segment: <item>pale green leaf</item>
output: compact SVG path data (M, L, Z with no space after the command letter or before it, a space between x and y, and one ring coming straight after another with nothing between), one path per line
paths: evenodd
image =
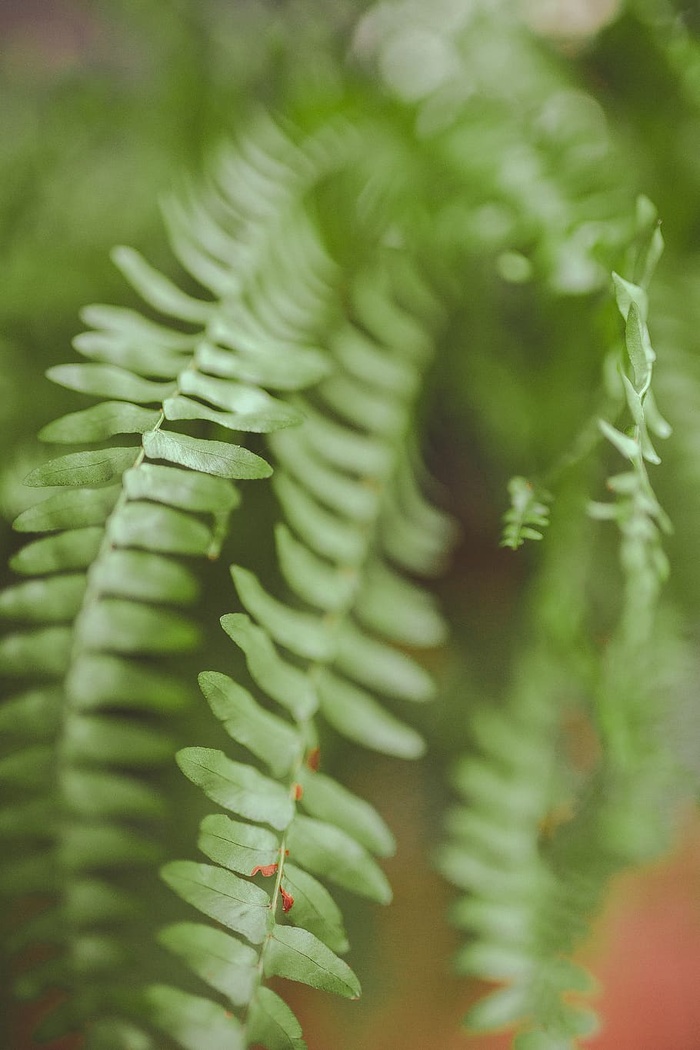
M225 478L238 479L255 479L269 477L273 471L265 460L246 449L234 444L201 439L168 431L159 430L145 434L143 444L147 455L152 459L162 459L203 473Z
M486 1032L507 1025L512 1025L530 1012L532 995L531 989L525 984L519 984L501 989L479 1000L470 1009L465 1018L465 1025L469 1030L477 1032Z
M294 903L287 915L287 921L309 930L335 952L344 953L348 951L349 944L343 923L342 915L339 908L326 888L310 874L287 860L284 865L282 884L285 889L294 898Z
M359 998L361 990L359 982L350 967L309 931L301 928L277 925L267 943L263 958L265 976L277 976L301 982L322 990L327 991L352 999Z
M275 777L285 776L299 760L302 748L302 744L298 735L291 725L275 715L263 709L254 699L249 692L226 676L216 672L204 672L199 675L199 684L214 713L223 723L230 736L266 763Z
M111 549L101 557L92 570L91 578L99 587L101 594L129 598L139 601L166 604L187 605L195 601L199 592L199 583L189 568L170 558L163 557L151 552Z
M179 710L190 700L190 691L180 679L169 676L145 663L104 654L81 655L73 664L66 686L73 703L82 710L92 710L115 706L128 709L169 713Z
M145 408L125 402L107 401L95 405L87 409L64 416L42 428L38 436L43 441L59 443L100 442L119 434L143 433L156 425L160 417L158 410Z
M326 662L332 660L335 652L335 639L320 617L295 609L280 602L269 595L259 583L254 574L238 566L231 566L231 573L240 599L245 608L256 618L276 642L297 655L313 661Z
M195 342L195 337L169 327L155 323L137 311L122 307L102 304L91 304L81 309L80 316L82 321L93 328L100 329L119 335L123 338L177 350L191 350Z
M89 363L90 364L67 364L55 366L48 369L46 374L49 379L66 388L98 397L114 399L139 404L161 404L163 400L174 392L175 384L171 382L153 382L135 375L127 370L115 366Z
M72 453L49 461L31 471L24 480L25 484L32 487L49 486L84 486L98 485L112 481L121 477L125 470L133 465L139 453L139 449L132 447L126 448L109 448Z
M204 556L209 549L212 539L212 530L208 525L191 515L167 506L143 501L129 501L123 505L112 515L108 527L108 537L116 546L140 548L149 551L186 556Z
M223 814L213 814L204 818L200 825L198 847L208 858L228 869L249 877L256 866L268 866L279 861L280 847L276 835L268 829L232 820Z
M257 968L258 954L253 948L219 930L203 924L183 922L163 928L158 938L163 945L183 959L190 969L215 989L228 997L235 1006L243 1006L251 1000L258 978Z
M362 530L336 516L333 512L327 509L305 490L304 484L283 471L277 471L272 480L274 490L284 510L285 518L307 545L319 554L350 569L363 559L368 541Z
M325 464L313 447L309 445L302 427L295 430L287 430L269 435L268 442L279 463L317 500L338 514L361 524L367 524L375 518L379 500L378 491L359 480L343 474Z
M312 816L336 825L372 852L383 857L394 854L396 844L393 835L384 821L373 807L328 776L301 766L296 777L303 790L301 802L305 810Z
M651 375L651 367L654 355L650 355L647 348L648 340L639 310L635 303L630 302L626 323L625 336L627 351L634 370L635 384L638 390L642 390L648 383Z
M123 485L128 498L134 500L145 499L167 504L174 507L196 513L226 514L240 504L240 495L229 480L188 470L142 462L138 467L128 471L123 476Z
M202 1036L206 1033L206 1050L245 1050L246 1042L241 1024L231 1013L215 1002L183 992L176 988L163 985L154 985L147 988L145 994L150 1022L156 1027L164 1031L184 1050L203 1050Z
M324 611L337 611L343 609L350 602L356 586L356 573L345 571L319 557L307 546L297 540L286 526L280 524L275 531L276 546L282 572L289 586L300 599Z
M330 346L335 357L349 374L361 382L368 383L380 388L393 398L411 398L415 393L418 381L416 369L397 356L388 355L385 349L372 342L354 326L346 325L331 337Z
M432 699L435 694L435 686L431 675L413 659L404 652L378 640L364 632L350 621L346 621L337 634L338 647L335 666L355 681L372 689L400 699L421 702Z
M221 409L235 417L239 416L244 419L249 416L269 417L271 421L277 417L280 421L277 426L286 426L302 420L300 414L288 404L273 397L255 385L243 384L230 380L223 380L192 370L183 375L180 385L181 393L207 401L216 408Z
M320 388L320 393L328 407L341 418L353 426L386 439L395 440L405 425L406 420L405 407L395 398L387 398L385 393L372 391L365 382L348 375L337 374L324 381Z
M641 322L646 323L648 312L648 300L647 295L643 288L630 282L613 272L612 276L618 308L623 317L627 322L630 307L633 303L637 308Z
M599 419L598 424L601 431L622 455L631 460L635 460L639 455L640 451L639 444L632 438L621 432L615 428L604 419Z
M90 606L89 613L81 625L81 638L85 649L99 649L130 654L152 654L171 653L191 650L199 644L201 633L198 626L176 613L147 605L123 599L104 597Z
M267 933L267 919L270 909L270 897L259 886L217 866L187 861L174 861L166 864L161 870L162 877L179 896L200 911L232 931L245 937L253 944L261 944Z
M388 473L392 464L392 450L390 445L381 439L362 433L352 428L338 424L320 413L311 410L305 406L304 411L304 431L310 443L319 453L323 460L340 470L366 477L384 478Z
M274 407L256 412L238 413L219 411L208 407L200 402L181 396L166 399L164 403L165 417L169 420L203 420L215 423L229 430L254 433L265 433L299 424L303 417L287 406Z
M248 1030L251 1041L269 1050L307 1050L307 1046L302 1037L302 1029L294 1014L285 1002L270 989L264 986L260 986L249 1009L248 1018Z
M288 829L287 842L291 857L295 863L321 878L328 879L351 892L385 904L391 900L391 889L382 871L364 848L347 834L331 824L304 816L297 816Z
M214 305L194 298L184 293L167 278L148 264L138 252L126 246L118 246L111 251L111 259L132 286L148 304L164 315L203 326L207 325Z
M106 363L124 368L137 374L158 379L175 379L190 366L191 354L183 354L152 343L144 344L143 339L128 338L111 332L102 332L89 331L77 335L73 340L73 347L84 356L94 361Z
M44 578L32 579L6 589L0 593L0 616L26 622L61 623L70 621L79 611L85 589L85 576L81 574L62 574Z
M176 755L179 766L188 778L201 787L207 796L226 809L250 820L266 823L278 830L286 829L294 815L294 806L285 788L248 765L232 761L220 750L198 747L190 747L182 750Z
M316 383L330 373L331 365L326 355L315 349L302 347L295 343L282 344L268 340L264 349L255 348L248 335L242 343L236 332L231 334L232 352L203 341L197 348L195 359L198 368L213 375L238 380L274 390L294 391L303 389ZM225 333L213 326L212 333L223 345L226 341Z
M245 653L249 672L256 684L269 696L290 711L295 718L302 720L309 718L318 707L318 700L313 687L305 674L281 658L269 637L263 630L252 623L248 616L241 614L227 614L220 619L224 630Z
M428 647L441 645L446 639L446 625L437 608L434 597L424 589L403 577L385 563L374 561L367 567L355 609L362 623L381 634L388 639L402 644Z
M358 686L325 670L319 681L321 705L324 716L335 729L347 738L374 750L401 758L412 759L420 757L426 748L423 739L416 731L387 711L369 694Z
M19 532L44 532L103 524L116 503L122 488L118 484L110 487L59 491L21 513L14 521L13 526Z

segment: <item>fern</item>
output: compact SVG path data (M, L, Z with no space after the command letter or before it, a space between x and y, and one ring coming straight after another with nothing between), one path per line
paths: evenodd
M310 141L306 152L265 120L236 149L221 151L202 199L165 206L173 246L185 268L214 298L196 298L181 291L130 249L117 249L113 259L151 308L169 317L170 328L128 309L92 306L83 315L94 329L76 339L76 347L91 363L56 366L48 375L62 386L108 400L49 424L40 435L49 442L99 445L53 459L31 473L28 485L59 487L59 492L22 513L14 525L22 532L47 532L15 555L11 567L31 579L7 589L0 600L2 615L30 626L3 640L2 671L20 680L23 691L3 708L3 721L22 739L21 751L2 760L3 782L32 795L3 813L2 830L27 842L26 855L3 871L4 892L50 894L56 903L14 936L17 948L34 938L58 945L57 954L19 979L19 994L34 997L53 984L68 989L69 997L40 1027L44 1039L87 1024L92 1047L122 1044L113 1014L133 1009L119 986L130 976L127 931L116 927L134 912L134 896L124 895L108 872L155 863L161 852L148 826L163 815L164 800L137 771L167 761L175 745L157 724L184 704L187 692L162 662L195 647L200 631L179 609L191 605L199 592L195 575L180 558L217 557L238 495L230 481L267 477L272 470L263 458L229 440L202 438L200 429L214 423L218 432L265 432L299 423L299 411L262 389L291 390L317 379L327 368L321 354L310 346L326 319L329 269L312 227L299 211L299 199L332 159L332 142ZM282 278L290 299L278 303L276 290L260 279L265 271ZM124 1046L137 1038L127 1022L121 1037ZM291 238L295 251L283 252L280 245ZM120 445L105 444L126 434Z
M429 360L430 334L424 323L400 306L400 296L432 300L414 276L409 286L391 252L385 262L352 278L349 316L327 338L334 371L313 393L293 402L305 417L297 435L277 433L268 438L278 464L274 485L287 521L276 530L277 554L287 593L283 601L269 593L249 570L234 566L231 574L246 612L223 617L222 628L245 653L249 675L260 699L228 677L211 671L200 676L202 691L231 736L267 768L264 774L215 750L191 748L179 753L180 768L211 798L242 821L214 814L202 822L199 847L218 867L185 861L167 865L162 874L181 897L240 937L233 939L210 927L190 923L165 929L162 940L228 1001L226 1007L165 986L150 991L155 1021L187 1049L199 1045L189 1019L202 1011L213 1019L213 1038L228 1046L304 1047L298 1022L283 1001L261 983L264 977L283 976L356 999L360 982L337 954L348 948L340 914L323 880L380 903L388 903L392 891L374 859L393 852L393 837L375 810L318 770L318 713L349 740L395 756L414 759L424 751L420 736L384 707L376 695L412 702L428 700L434 691L429 675L397 646L437 645L445 629L431 599L405 573L436 572L454 526L422 497L407 447L420 375ZM275 881L271 894L253 881L257 876Z
M665 846L666 798L671 774L670 758L658 740L653 689L653 625L660 589L668 570L660 535L671 528L649 481L646 462L659 464L648 431L665 438L671 430L657 411L651 390L655 357L646 324L646 289L662 245L654 217L642 203L635 269L641 284L613 275L618 307L625 322L626 367L620 362L619 385L634 426L630 434L601 419L599 429L632 468L607 480L616 502L589 505L594 518L616 520L620 531L620 555L624 586L617 627L601 664L581 656L589 648L580 616L566 628L554 618L542 624L544 635L516 669L512 694L504 709L481 711L471 722L479 757L465 757L455 776L462 803L448 822L452 840L439 855L445 876L470 895L454 909L456 921L474 936L456 961L462 971L491 981L508 982L472 1008L466 1023L477 1031L515 1025L523 1029L514 1044L519 1050L564 1050L596 1030L597 1018L579 999L595 987L585 973L568 959L600 904L613 872L658 852ZM589 770L569 770L557 747L562 715L560 698L572 689L563 685L573 673L593 703L577 715L595 723L601 755ZM545 573L546 584L534 608L564 605L585 609L586 593L571 586L578 577L560 566ZM518 547L535 512L542 526L545 507L534 512L532 490L514 478L506 539ZM560 540L572 552L581 552L582 543L564 535Z

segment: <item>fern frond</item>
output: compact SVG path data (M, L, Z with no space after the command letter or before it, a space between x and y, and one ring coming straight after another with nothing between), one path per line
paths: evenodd
M55 983L69 991L65 1004L41 1025L44 1039L87 1026L89 1047L135 1046L129 1024L120 1044L117 1017L131 1014L125 930L117 932L123 904L110 880L122 867L153 866L162 853L149 825L164 812L159 792L139 778L138 769L164 763L175 745L158 723L186 702L187 693L162 660L190 650L198 644L199 630L181 609L194 603L199 589L194 571L181 558L217 557L238 495L231 481L267 477L272 471L266 460L228 439L201 437L201 428L258 433L298 424L299 412L262 388L293 390L318 379L329 367L314 345L326 320L333 269L298 200L331 159L331 143L313 139L306 153L270 122L263 122L234 152L222 151L205 196L185 207L167 206L172 242L181 263L205 289L202 299L183 292L130 249L117 249L113 259L149 306L168 319L165 325L129 309L90 306L83 317L94 328L76 339L76 347L90 362L51 368L50 377L67 388L107 400L47 425L41 437L55 443L99 445L55 458L32 472L26 483L61 489L17 519L18 530L48 534L24 547L11 562L15 571L31 578L3 592L0 613L22 626L0 646L1 670L22 684L6 709L23 729L24 750L2 761L5 782L31 793L25 810L10 808L4 829L26 840L25 856L5 867L2 882L5 892L50 894L56 902L33 924L38 938L58 945L49 964L19 979L22 995L35 995ZM273 295L262 276L271 271L279 278L289 298ZM291 253L282 251L286 240L297 245ZM38 816L52 811L49 827Z
M534 609L538 631L532 656L520 661L512 694L503 710L480 712L472 726L478 754L464 758L455 783L463 801L449 821L450 844L440 852L440 865L447 878L469 895L455 907L454 919L473 937L456 960L463 972L504 985L473 1006L465 1021L479 1031L505 1026L517 1029L516 1050L572 1050L598 1027L595 1015L580 999L595 986L570 957L599 907L612 875L626 865L656 854L666 845L667 793L673 779L671 759L657 737L658 699L654 696L658 645L652 632L660 591L668 569L660 535L671 528L650 484L646 463L659 463L647 431L664 438L671 431L655 407L651 390L654 356L646 324L646 287L662 247L654 217L643 206L640 217L649 219L640 235L634 269L643 285L614 276L617 304L625 322L626 367L620 366L621 390L633 423L630 433L601 420L600 430L632 468L607 480L617 502L591 505L592 516L618 522L623 587L617 623L603 658L593 661L586 629L588 595L580 575L557 566L556 542L571 555L582 547L554 530L555 554ZM576 717L594 723L600 755L587 768L577 769L560 749L565 697L572 689L589 698ZM526 514L531 492L521 488L521 514L511 513L514 540ZM569 621L555 613L565 602L579 610Z
M225 957L248 960L245 977L232 969L228 982L200 960L200 941L216 932L197 925L162 937L236 1011L227 1024L232 1045L305 1046L293 1014L262 985L263 977L283 976L355 998L360 984L338 955L348 948L341 915L324 881L379 903L388 903L392 891L375 859L393 852L393 836L374 809L318 769L318 715L352 741L398 757L415 758L424 751L421 736L384 706L383 698L416 703L432 697L433 683L423 668L400 647L441 644L445 627L432 599L406 573L437 572L454 526L423 497L409 438L422 373L430 358L430 328L401 303L402 272L388 261L350 280L350 312L327 339L334 371L311 395L293 395L292 403L305 417L300 429L268 435L276 463L274 486L286 519L275 532L279 566L287 592L281 599L265 588L248 568L232 566L233 580L245 612L224 616L222 628L244 652L251 682L259 697L221 673L205 672L199 679L205 696L231 736L265 767L264 773L213 750L192 747L178 755L181 768L209 797L235 816L212 815L202 822L199 847L218 867L185 861L165 866L164 877L182 898L245 940L232 942ZM186 1049L196 1046L186 1024L162 1006L160 988L151 997L155 1021ZM270 895L253 880L275 879Z

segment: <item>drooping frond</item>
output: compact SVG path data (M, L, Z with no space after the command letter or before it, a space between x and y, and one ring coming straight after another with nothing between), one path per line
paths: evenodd
M196 646L200 631L184 611L199 594L191 559L217 556L238 496L232 481L268 477L272 470L264 459L226 437L228 432L267 432L299 423L298 410L267 391L294 391L318 379L329 367L316 345L326 322L334 270L301 206L302 197L342 151L342 137L334 129L299 148L270 121L264 121L234 148L221 150L201 196L165 206L171 240L181 264L204 289L200 298L184 292L130 249L117 249L114 261L163 323L135 311L106 306L89 307L83 316L92 329L76 339L76 348L90 361L51 368L50 377L67 388L104 400L47 425L41 436L51 443L95 446L50 460L30 474L27 484L55 488L56 493L22 513L15 524L19 531L44 534L19 551L11 566L27 579L2 593L0 612L20 626L1 643L1 671L19 682L19 693L2 708L2 720L19 741L19 749L0 763L0 779L17 794L0 820L3 835L22 842L22 850L2 871L4 893L49 895L53 902L13 938L17 948L34 939L54 945L56 954L18 979L20 995L33 997L56 985L68 995L41 1025L45 1040L76 1028L87 1028L90 1048L147 1045L121 1017L132 1008L123 988L134 985L127 924L138 920L137 942L145 942L143 919L115 873L141 865L152 868L161 852L151 826L164 815L164 801L146 770L169 759L175 746L161 724L186 701L187 691L165 663Z
M656 224L647 220L634 271L640 283L613 275L618 308L625 322L625 355L619 366L619 396L633 424L625 431L602 419L599 430L632 467L607 479L616 502L590 504L593 517L618 522L623 588L615 625L601 660L588 636L589 596L583 575L560 561L556 546L552 565L546 566L533 609L536 628L532 654L517 663L510 698L502 709L479 712L472 725L476 754L465 757L457 770L456 785L461 801L449 819L450 842L441 850L440 865L447 878L468 895L455 906L454 918L472 937L456 961L462 972L503 985L471 1008L466 1024L477 1030L516 1027L516 1050L571 1050L596 1029L598 1019L580 999L594 984L571 958L604 897L611 876L625 866L656 854L666 846L671 759L658 734L659 647L653 629L660 590L669 568L660 538L670 527L649 480L646 463L659 463L648 432L665 438L671 430L656 410L651 388L655 356L648 333L646 288L662 245ZM566 726L573 719L580 732L594 726L595 740L587 755L561 749ZM594 542L589 534L586 545L558 535L555 522L550 539L571 558ZM578 503L584 505L584 489L578 481Z
M393 837L374 809L318 769L318 714L350 740L391 755L413 759L423 752L422 738L386 705L427 700L434 690L428 673L403 649L441 644L445 627L432 599L411 577L438 572L454 526L425 499L410 436L421 377L431 358L430 315L423 317L417 307L433 299L401 259L379 250L376 266L350 277L349 309L326 340L334 370L311 395L295 396L291 403L305 418L296 435L276 433L268 438L276 464L274 486L286 521L276 529L277 552L286 594L273 596L248 569L233 566L232 576L245 612L223 617L223 629L244 652L250 681L248 689L221 673L205 672L200 678L202 691L229 733L265 770L234 761L220 751L193 747L178 754L183 772L236 819L216 813L202 822L199 847L217 866L183 861L165 866L164 877L182 898L237 936L233 937L198 923L166 928L162 940L226 1001L196 1000L175 988L160 986L150 993L155 1022L187 1050L198 1044L187 1022L191 1009L209 1011L226 1046L304 1047L299 1025L288 1007L261 982L267 976L283 976L350 997L359 995L359 981L338 956L348 948L340 914L325 882L385 904L392 892L375 859L393 852Z

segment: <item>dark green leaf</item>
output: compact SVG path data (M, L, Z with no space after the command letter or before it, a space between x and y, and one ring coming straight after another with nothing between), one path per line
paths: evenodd
M45 675L53 677L59 677L65 674L69 664L72 641L72 633L69 627L56 626L6 635L0 642L0 673L8 675Z
M161 870L162 877L179 896L205 914L219 922L227 928L246 937L253 944L261 944L266 935L268 914L270 910L270 898L260 887L219 867L187 861L175 861L167 864Z
M152 839L136 833L132 829L101 823L83 824L72 823L65 828L59 841L58 860L60 864L71 871L89 871L103 868L108 869L131 866L137 864L152 865L160 859L162 848Z
M47 783L51 775L51 769L53 762L52 747L43 745L38 745L20 750L0 759L0 782L31 788L41 787Z
M270 477L272 470L265 460L246 449L234 444L195 438L188 435L168 431L158 430L144 435L144 448L150 459L162 459L203 473L225 478L238 479L256 479Z
M318 702L315 692L307 677L299 669L284 661L280 656L266 633L250 621L249 617L242 614L228 614L221 618L222 628L246 654L248 669L252 678L264 692L291 712L296 719L303 720L309 718L317 708Z
M215 672L203 672L199 677L199 684L214 713L223 723L230 736L265 762L275 777L284 776L300 758L302 744L295 730L285 721L262 708L245 689L226 676Z
M64 623L72 620L79 610L85 589L85 576L81 574L64 574L43 578L33 579L6 589L0 593L0 616L28 622L53 622Z
M357 999L361 991L359 982L350 967L309 931L291 926L275 926L272 936L266 945L263 956L265 976L278 976L293 980L352 999Z
M112 365L94 364L64 364L47 369L47 377L61 386L98 397L114 399L139 404L160 404L175 391L175 384L171 382L154 382L141 378L126 370Z
M39 433L39 438L44 441L57 443L100 442L119 434L143 433L152 428L159 422L160 414L157 410L144 408L127 402L107 401L93 406L85 410L69 414L45 426Z
M40 739L52 735L58 724L64 701L62 690L54 687L46 687L25 692L6 700L0 706L0 734L29 737L33 739Z
M250 820L268 824L278 830L286 828L294 816L294 806L286 790L278 783L263 775L251 767L231 760L220 750L190 746L177 753L177 761L186 776L203 789L207 796L225 808Z
M251 1000L255 986L258 982L257 966L258 955L254 949L220 930L202 924L192 923L179 923L167 927L160 932L159 939L163 945L183 959L192 970L212 987L229 998L234 1005L243 1006Z
M348 835L335 826L309 817L297 816L288 829L287 842L291 858L295 863L322 878L326 878L351 891L381 903L389 903L392 893L384 874L364 848Z

